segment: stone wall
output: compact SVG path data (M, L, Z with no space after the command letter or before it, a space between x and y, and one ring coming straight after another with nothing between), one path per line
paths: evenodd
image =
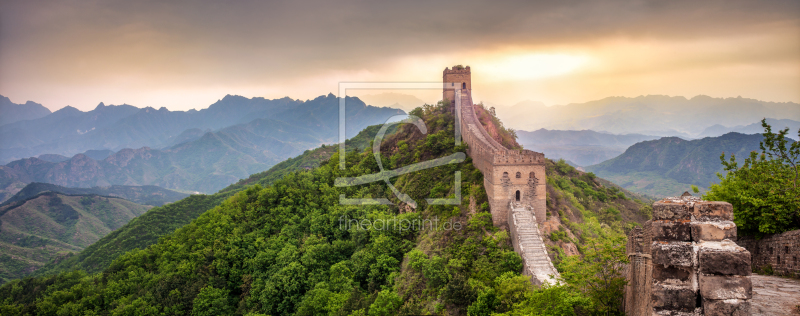
M468 154L472 159L474 164L482 173L484 177L484 185L488 197L494 224L498 226L508 226L509 202L519 202L529 205L533 208L538 224L543 223L546 218L546 178L543 154L527 150L510 150L501 145L487 133L477 118L471 96L471 92L467 90L461 90L461 109L460 114L462 138L468 145ZM516 200L519 193L519 201Z
M629 256L633 259L628 271L628 280L630 284L627 289L625 307L628 315L750 315L750 300L752 296L750 253L732 241L736 239L736 226L732 223L733 215L730 203L705 201L689 196L664 199L653 204L653 219L642 231L632 230L628 237L634 244L628 246ZM647 291L651 294L642 301L641 293ZM652 266L652 274L648 276L648 265Z
M764 268L765 266L770 265L776 274L785 275L800 275L800 241L800 230L795 230L780 234L768 235L759 240L749 236L745 237L741 237L737 240L737 244L745 248L751 253L752 259L752 266L756 269Z
M443 94L443 100L455 101L455 89L464 89L471 90L471 73L470 68L468 65L467 67L460 69L453 68L453 69L446 68L443 73L443 81L444 85Z

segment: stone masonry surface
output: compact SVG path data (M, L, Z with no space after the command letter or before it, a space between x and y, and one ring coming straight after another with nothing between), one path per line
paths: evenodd
M751 315L753 288L751 281L750 252L735 243L736 233L731 204L724 202L704 201L686 194L681 197L664 199L653 203L653 219L645 224L643 229L634 229L629 234L628 256L632 260L627 271L628 284L625 297L625 310L628 315Z
M471 75L469 66L461 69L445 69L443 73L443 98L453 102L457 97L462 109L456 113L459 121L462 139L468 146L468 154L472 159L473 163L484 175L484 185L489 201L494 226L507 227L511 234L513 247L523 259L523 273L531 277L532 284L551 282L551 277L559 278L559 274L551 262L539 232L539 225L544 222L546 215L546 179L543 153L526 150L511 150L504 147L491 137L477 118L471 94Z
M760 240L749 236L745 237L741 237L737 240L737 244L747 249L752 255L752 266L756 269L763 268L768 265L772 267L776 274L800 276L800 229L779 234L769 235L765 236Z
M751 311L753 316L787 316L791 315L800 316L800 312L797 308L800 303L800 280L773 276L751 275L753 294L751 301Z

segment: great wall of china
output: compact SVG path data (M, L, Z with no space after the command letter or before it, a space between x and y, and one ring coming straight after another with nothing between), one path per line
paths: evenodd
M460 130L463 141L469 145L467 153L472 159L474 164L484 175L484 185L489 201L491 214L495 225L508 227L515 251L523 258L524 274L531 277L531 281L535 284L550 282L559 276L548 255L538 227L546 219L546 182L544 154L528 150L512 150L506 148L491 137L480 122L475 112L471 91L471 73L469 67L453 67L453 69L446 68L443 73L443 99L458 102L460 110L457 114L460 124Z
M762 260L767 263L775 261L788 268L797 266L792 247L797 241L796 232L773 236L766 246L745 241L743 247L735 243L737 236L731 203L703 201L686 193L683 197L664 199L653 204L653 218L641 228L633 229L628 236L627 252L630 262L625 269L627 282L623 304L626 315L751 315L753 288L751 281L751 253L746 248L763 248L770 254ZM496 226L508 228L514 249L523 258L524 274L530 277L533 284L554 283L559 276L548 255L538 227L546 220L546 179L544 154L532 151L508 149L492 138L478 118L472 98L470 68L457 66L443 71L443 99L454 103L462 139L468 146L467 153L484 176L484 185L489 201L493 221Z

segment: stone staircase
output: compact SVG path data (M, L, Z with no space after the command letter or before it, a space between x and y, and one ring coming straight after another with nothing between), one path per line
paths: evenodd
M523 259L523 274L531 276L534 283L537 284L547 283L551 284L558 284L557 280L560 276L549 258L545 245L540 235L535 216L530 207L512 202L510 204L510 217L509 222L512 235L512 244L514 245L515 251L519 253Z

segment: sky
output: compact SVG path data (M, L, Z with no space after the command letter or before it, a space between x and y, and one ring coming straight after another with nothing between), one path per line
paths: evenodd
M309 99L338 90L338 82L438 82L445 67L459 64L471 66L474 98L495 104L511 105L524 100L541 101L548 105L590 101L610 96L635 96L653 94L680 96L744 97L777 102L800 102L800 1L610 1L308 1L120 1L112 0L78 1L0 1L0 93L16 103L39 102L54 111L67 105L90 111L100 102L177 110L202 109L228 94L250 97ZM428 102L441 96L440 92L411 92Z

